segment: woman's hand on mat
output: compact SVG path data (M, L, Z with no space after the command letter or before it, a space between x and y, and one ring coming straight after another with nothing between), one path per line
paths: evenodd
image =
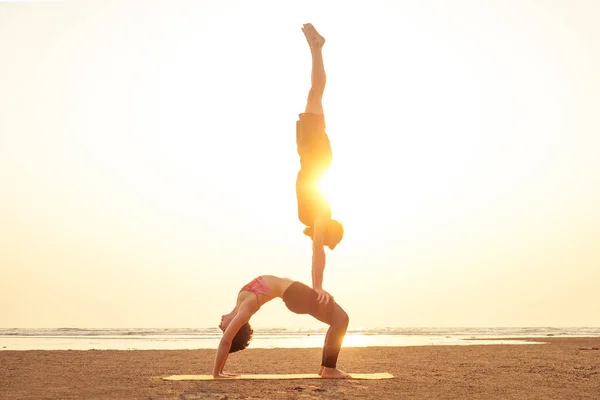
M322 289L315 289L318 295L317 300L319 304L327 304L334 299L332 295L331 295L326 291Z

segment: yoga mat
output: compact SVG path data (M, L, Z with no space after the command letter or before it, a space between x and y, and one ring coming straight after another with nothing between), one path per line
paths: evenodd
M207 380L273 380L307 379L325 379L327 378L322 378L317 374L243 374L235 378L217 379L210 375L174 375L162 378L166 380L174 381ZM351 379L375 380L384 379L392 379L394 376L388 373L350 373Z

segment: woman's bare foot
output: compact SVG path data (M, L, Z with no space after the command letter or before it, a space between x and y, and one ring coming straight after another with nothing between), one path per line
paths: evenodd
M303 25L302 30L307 40L311 50L317 49L321 49L325 43L325 39L319 34L312 24L308 23Z
M318 373L319 376L322 376L323 372L325 367L324 366L320 366Z
M347 373L336 368L329 368L325 367L321 375L322 378L333 379L346 379L351 378L350 374Z

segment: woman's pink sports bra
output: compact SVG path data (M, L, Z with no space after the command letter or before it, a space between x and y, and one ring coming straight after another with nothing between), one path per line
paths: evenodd
M255 293L256 295L261 294L265 295L271 298L271 292L263 277L259 276L243 287L239 292L246 291Z

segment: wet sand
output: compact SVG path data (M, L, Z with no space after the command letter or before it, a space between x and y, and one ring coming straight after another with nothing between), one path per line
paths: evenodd
M600 349L600 338L535 338L546 344L348 348L343 349L337 366L351 373L388 372L395 375L395 379L374 381L299 380L263 381L205 381L185 382L163 381L162 377L177 374L211 374L215 350L174 350L122 351L104 350L70 351L0 351L0 399L229 399L352 399L356 398L381 399L600 399ZM238 373L315 373L320 363L320 349L251 349L230 355L226 371Z

